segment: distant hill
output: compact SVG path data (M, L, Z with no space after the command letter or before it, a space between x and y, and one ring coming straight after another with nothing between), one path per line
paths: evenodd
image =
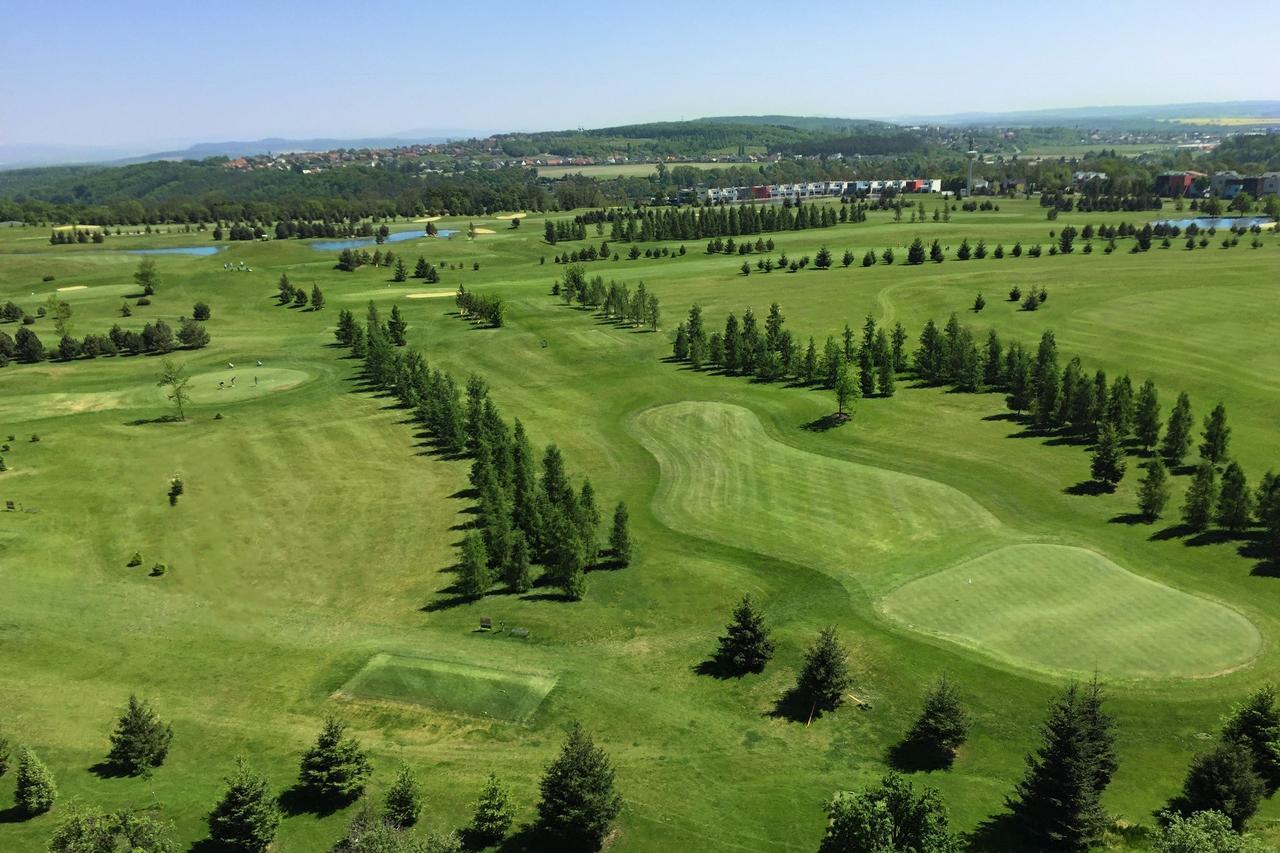
M1095 126L1142 126L1167 122L1172 119L1236 117L1257 118L1280 118L1280 101L1266 101L1205 102L1157 105L1102 106L1005 112L973 112L938 115L920 115L899 117L893 120L906 124L1029 126L1045 126L1074 125L1085 123Z
M756 116L744 115L742 116L720 116L698 119L699 122L745 125L763 125L787 127L811 131L843 131L854 128L891 128L892 123L878 120L830 117L774 115L760 115Z

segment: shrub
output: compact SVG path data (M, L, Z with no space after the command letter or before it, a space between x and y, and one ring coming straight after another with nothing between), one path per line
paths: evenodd
M127 567L134 567L139 566L142 562L142 556L139 552L135 551L127 563Z
M43 282L53 282L56 278L52 275L45 275L41 278Z
M150 570L150 576L155 577L163 576L167 571L167 564L158 561Z
M145 297L141 297L136 300L136 305L141 306L146 306L151 304L150 298Z

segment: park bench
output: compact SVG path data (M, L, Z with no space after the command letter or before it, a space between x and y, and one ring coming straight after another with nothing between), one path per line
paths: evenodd
M529 629L522 627L516 627L511 630L510 634L516 637L527 638L529 634Z
M7 500L5 503L5 507L6 511L12 512L16 510L15 502L11 500Z
M491 618L487 617L482 617L480 620L480 630L484 630L486 631L492 629L492 622Z

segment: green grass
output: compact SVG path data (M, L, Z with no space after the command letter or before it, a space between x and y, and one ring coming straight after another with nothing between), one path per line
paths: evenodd
M1030 544L1004 547L911 582L888 595L880 605L889 616L909 626L1026 666L1087 676L1092 671L1109 678L1186 678L1214 676L1249 663L1261 647L1259 632L1245 617L1220 604L1186 594L1130 573L1101 554L1076 547Z
M373 755L369 795L377 801L403 762L420 773L430 829L459 827L491 770L512 787L520 822L533 818L539 776L572 720L581 720L611 755L624 803L614 849L814 850L824 829L823 799L883 774L885 753L910 725L924 687L943 670L960 686L975 726L953 770L931 775L962 831L1002 808L1060 677L1045 666L907 628L880 610L881 598L922 578L945 584L948 568L1008 546L1044 543L1085 548L1124 568L1116 596L1159 590L1159 603L1203 615L1219 601L1258 628L1255 660L1217 678L1116 679L1108 689L1121 732L1120 768L1104 802L1118 818L1148 827L1227 708L1277 672L1280 589L1226 538L1184 539L1170 521L1131 525L1137 457L1114 495L1070 492L1089 472L1084 448L1021 433L996 394L959 395L902 381L894 398L860 400L853 424L823 432L802 429L834 408L830 393L749 382L664 364L676 322L696 300L714 328L728 311L779 303L796 335L823 338L870 315L917 333L925 319L960 312L975 328L1032 344L1047 327L1089 367L1157 380L1165 409L1186 389L1199 418L1222 398L1232 427L1232 450L1254 482L1275 459L1280 353L1273 345L1280 238L1264 234L1265 248L1118 254L738 275L739 257L707 256L695 240L682 258L595 263L587 273L646 285L663 300L661 333L618 329L549 296L558 248L540 243L545 215L531 215L518 229L391 248L449 265L439 286L390 282L387 269L335 272L333 256L290 241L230 245L213 258L156 257L163 283L150 304L118 316L138 259L120 247L208 244L208 234L164 233L52 248L45 228L0 228L0 295L31 310L63 285L77 335L186 315L198 299L211 304L210 348L176 356L197 380L186 423L155 422L171 410L156 385L158 358L130 357L0 368L0 443L12 434L0 495L39 512L0 514L0 689L4 736L33 746L52 768L64 798L51 816L0 824L0 850L41 850L70 801L127 809L158 802L185 842L197 841L235 753L246 753L283 791L326 714L339 712ZM393 401L360 390L357 365L329 344L340 307L362 315L369 300L404 311L411 343L458 378L481 372L506 417L520 417L535 444L557 442L575 479L589 474L603 508L625 499L639 546L632 567L591 573L583 603L498 594L442 610L467 514L467 462L433 458ZM525 724L424 704L334 698L358 670L378 655L454 662L471 672L556 673L557 684ZM1069 215L1048 223L1036 202L1000 200L1001 210L914 225L875 211L868 222L772 236L790 256L907 245L912 238L1042 243L1061 225L1144 220L1140 213ZM836 712L806 728L772 715L817 630L834 624L851 650L856 692L873 710ZM172 753L152 779L101 779L88 770L105 756L111 724L133 690L151 700L176 730ZM743 592L759 601L776 633L778 656L763 675L725 682L696 674ZM452 316L451 300L405 297L462 285L505 297L508 325L478 331ZM288 853L328 848L352 816L349 811L286 818L277 848ZM326 292L324 312L277 308L272 297L279 274ZM1001 298L1011 285L1049 287L1043 310L1022 313ZM531 628L529 643L476 634L480 616ZM1127 614L1135 625L1168 625L1148 606ZM723 494L675 478L725 476ZM171 507L165 495L173 475L183 476L187 492ZM990 303L981 316L965 313L980 288ZM1269 800L1257 822L1266 829L1280 812ZM237 390L215 390L234 362ZM223 262L244 260L254 272L227 274ZM260 358L267 391L249 391ZM11 774L0 780L0 806L12 797ZM145 574L155 560L171 567L161 579ZM1188 478L1172 478L1175 508ZM32 327L53 345L50 322Z
M523 673L444 661L378 653L340 689L339 694L344 697L402 702L443 711L520 723L529 722L557 681L554 676Z

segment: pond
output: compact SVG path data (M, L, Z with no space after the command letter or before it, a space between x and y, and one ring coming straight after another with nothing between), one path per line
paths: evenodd
M205 256L213 255L226 247L220 246L201 246L197 247L182 247L127 250L132 254L161 255L182 255Z
M1228 230L1233 227L1249 229L1255 225L1264 226L1274 222L1268 217L1237 217L1231 218L1223 217L1196 218L1161 220L1151 223L1155 225L1173 226L1183 230L1194 224L1199 230L1206 230L1212 228L1219 230Z
M310 244L311 248L321 251L334 252L349 249L363 248L378 245L375 237L368 237L343 240L314 242ZM413 230L392 233L384 239L384 244L407 241L426 237L424 231ZM438 229L437 237L447 238L458 232L456 230L444 229Z

